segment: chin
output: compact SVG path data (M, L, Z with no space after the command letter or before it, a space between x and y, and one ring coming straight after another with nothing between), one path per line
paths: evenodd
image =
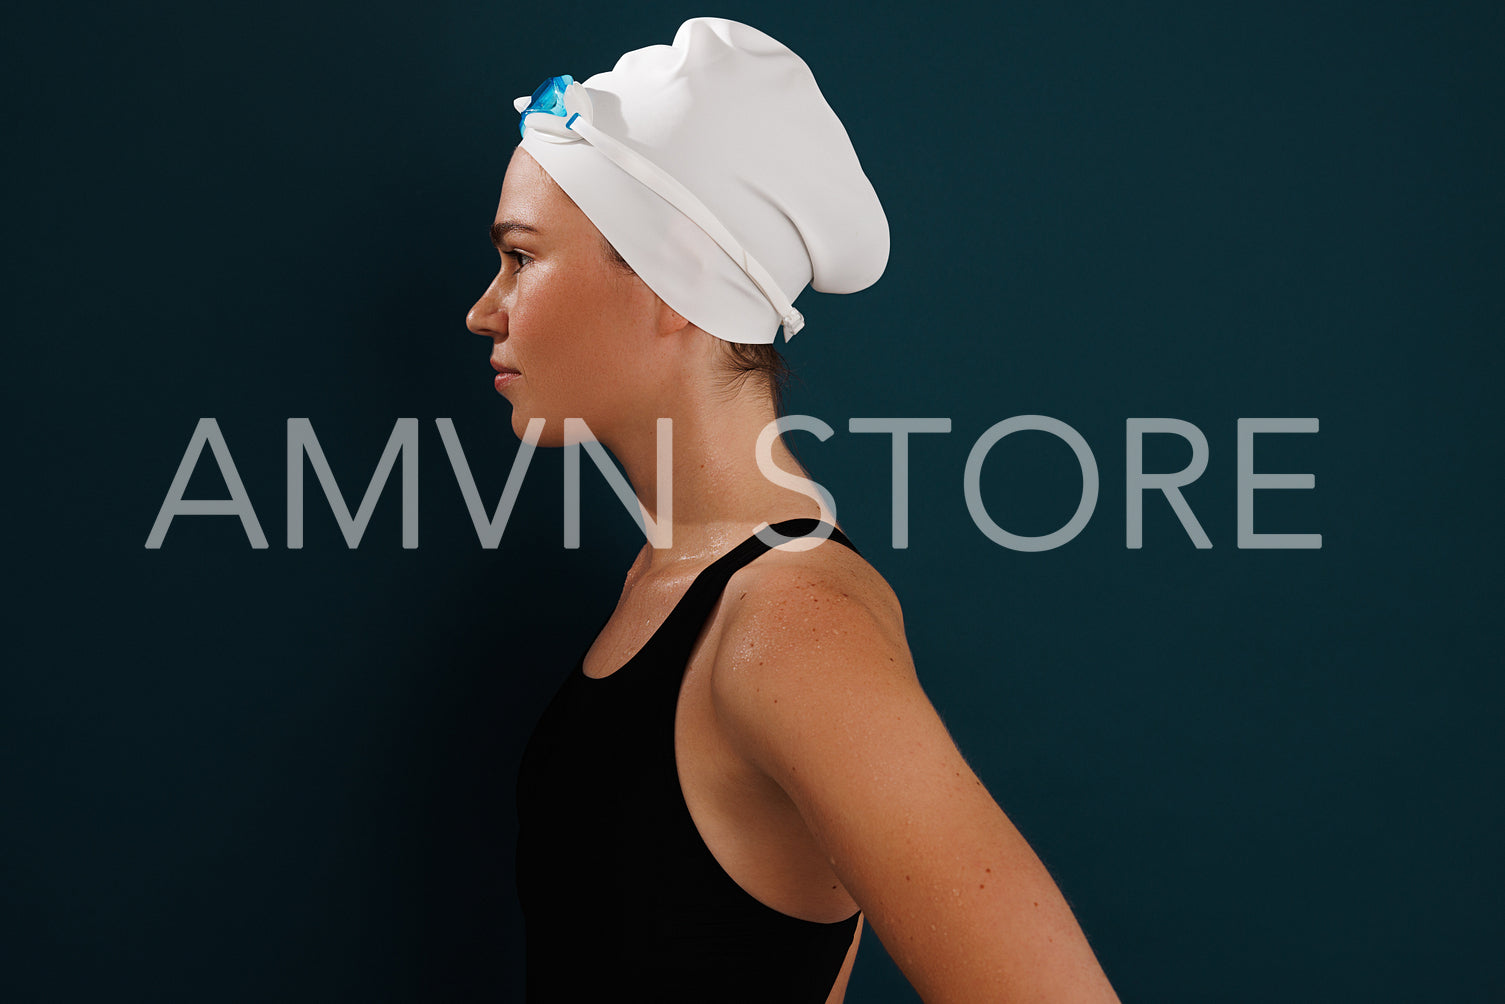
M512 431L519 441L524 440L530 417L514 406L512 411L511 422ZM547 440L553 431L546 421L543 436L540 441L539 445L547 445Z
M542 421L543 426L536 447L555 448L566 445L566 440L563 418L552 416L545 417L526 413L514 405L511 420L511 429L520 442L525 440L529 422Z

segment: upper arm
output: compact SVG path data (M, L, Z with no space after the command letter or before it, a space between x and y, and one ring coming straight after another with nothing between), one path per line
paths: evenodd
M794 566L768 570L731 610L715 659L711 687L718 720L738 752L783 787L894 960L926 1001L1061 1000L1116 1000L1069 909L1043 866L967 764L917 681L892 595L882 590L853 590Z

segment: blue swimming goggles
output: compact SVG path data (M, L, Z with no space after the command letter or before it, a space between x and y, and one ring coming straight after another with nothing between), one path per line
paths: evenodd
M548 78L534 92L529 103L522 112L519 121L519 133L526 136L527 115L541 113L563 117L567 117L564 99L565 90L575 81L567 74Z

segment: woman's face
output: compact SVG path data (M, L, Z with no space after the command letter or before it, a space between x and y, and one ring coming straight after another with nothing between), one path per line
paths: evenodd
M497 389L513 406L512 428L521 438L531 418L545 418L541 445L561 445L565 417L582 418L598 438L611 426L645 418L651 430L653 406L663 387L652 385L673 369L667 357L672 339L657 337L664 308L657 296L638 278L608 260L605 243L596 227L525 151L517 149L508 168L491 234L501 256L500 272L466 316L468 329L493 339L491 355Z

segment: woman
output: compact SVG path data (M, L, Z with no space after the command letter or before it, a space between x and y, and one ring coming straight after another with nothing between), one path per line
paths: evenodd
M467 317L470 329L491 339L496 388L512 404L514 431L553 446L588 434L616 455L664 546L645 546L628 573L618 604L541 719L525 754L519 785L518 884L526 921L529 1000L842 1001L865 919L926 1001L1115 1000L1070 910L1040 863L968 767L917 682L894 593L809 496L788 487L801 468L777 437L757 443L776 416L776 328L790 337L803 323L790 301L803 286L848 293L873 283L888 260L888 225L845 133L802 61L777 41L736 22L700 18L683 24L672 45L637 50L583 85L557 77L520 103L523 139L509 166L492 230L503 267ZM659 498L661 464L672 466L672 496Z

